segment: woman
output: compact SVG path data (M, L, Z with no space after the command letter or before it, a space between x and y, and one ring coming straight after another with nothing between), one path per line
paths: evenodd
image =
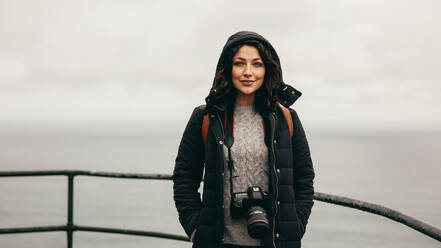
M209 94L206 99L206 104L195 108L186 127L180 144L173 174L174 190L174 198L180 221L186 233L194 243L194 247L301 247L300 241L304 233L313 204L313 185L314 173L308 145L303 128L295 111L287 108L302 94L283 82L281 69L278 55L270 43L256 32L242 31L229 37L219 59L213 84ZM198 190L203 176L204 183L202 201Z

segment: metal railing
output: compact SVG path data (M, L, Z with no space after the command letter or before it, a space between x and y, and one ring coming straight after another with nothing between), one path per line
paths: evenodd
M58 226L45 226L14 228L0 228L0 234L26 233L41 232L66 231L67 235L67 247L72 248L73 234L76 231L83 231L135 235L162 238L185 241L190 241L186 236L157 232L153 232L138 230L98 227L75 225L73 208L74 200L73 194L74 190L74 180L75 176L87 176L134 179L167 180L172 180L172 175L156 174L115 173L107 172L94 172L78 170L55 170L51 171L10 171L0 172L0 177L14 177L37 176L68 176L68 197L67 224ZM379 205L345 197L315 192L314 199L320 201L356 209L383 216L392 220L403 224L441 242L441 229L404 214L392 209Z

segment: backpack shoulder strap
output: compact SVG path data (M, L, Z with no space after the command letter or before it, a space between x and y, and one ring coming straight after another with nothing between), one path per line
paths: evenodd
M293 124L291 114L289 109L280 104L280 106L282 110L289 127L289 131L291 139L293 136Z
M202 128L201 129L204 146L205 148L206 146L206 141L208 132L209 124L210 119L209 118L208 114L205 114L203 120L202 124Z

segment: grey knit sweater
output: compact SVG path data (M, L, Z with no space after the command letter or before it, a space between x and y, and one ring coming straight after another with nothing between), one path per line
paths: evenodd
M231 155L234 162L233 177L233 192L245 192L249 186L261 186L264 191L268 192L269 175L268 160L268 149L264 142L264 132L262 118L254 109L253 105L245 106L240 106L236 105L234 112L234 143L231 149ZM224 232L224 243L247 246L260 246L260 240L251 238L248 234L247 227L247 221L245 217L238 219L232 219L230 212L231 197L230 194L230 172L227 164L228 158L228 149L224 145L224 155L225 167L224 176L224 221L225 225Z

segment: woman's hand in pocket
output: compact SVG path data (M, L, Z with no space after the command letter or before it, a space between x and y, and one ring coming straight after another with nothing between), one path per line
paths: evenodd
M196 228L191 235L190 241L194 243L194 240L195 234L197 230Z

